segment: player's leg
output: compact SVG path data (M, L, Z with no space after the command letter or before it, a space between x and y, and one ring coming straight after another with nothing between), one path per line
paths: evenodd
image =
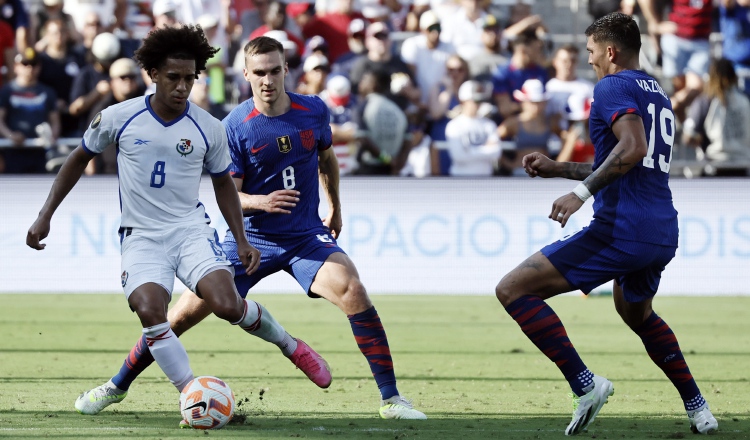
M144 326L143 335L126 360L122 371L112 379L117 378L117 385L111 380L100 386L82 393L75 402L75 407L79 412L89 415L96 414L111 404L122 401L126 397L128 387L134 378L153 361L152 350L158 351L156 358L165 364L162 368L175 386L180 390L193 376L187 361L187 355L176 334L171 330L167 316L167 309L174 280L174 267L170 257L162 252L165 236L149 237L128 231L122 237L122 285L131 308L138 316ZM152 344L151 351L145 348Z
M187 288L180 297L176 304L169 309L167 318L175 335L179 337L184 333L207 317L211 312L207 304ZM118 389L127 391L132 383L140 373L153 363L154 359L150 352L145 336L142 336L130 351L119 371L111 380L111 384Z
M325 298L337 306L347 315L356 341L360 350L367 360L381 394L382 404L379 412L382 418L405 419L426 419L425 415L412 407L411 403L400 395L397 386L395 372L386 334L379 316L359 278L358 271L350 258L337 247L337 251L329 254L317 271L311 273L314 278L307 291ZM305 287L302 279L305 263L295 263L294 272L296 278ZM320 249L321 253L331 251L331 247ZM307 257L309 262L315 260L314 254ZM307 265L307 273L316 266Z
M568 382L573 392L574 411L572 420L566 429L566 435L574 435L584 431L594 419L613 391L613 386L607 379L593 374L583 362L568 337L562 322L545 300L578 287L586 292L608 280L606 270L581 270L583 259L587 260L587 267L594 267L591 260L593 256L597 256L606 245L600 238L588 231L584 230L567 239L556 242L531 256L505 276L496 287L496 295L508 314L515 320L529 339L556 365Z
M130 294L128 301L132 309L138 316L143 327L143 331L150 353L173 385L180 391L193 377L186 351L180 340L171 328L167 317L167 313L170 295L161 284L153 283L147 283L138 287Z
M623 285L629 290L627 294L616 280L613 284L613 293L616 310L626 324L640 337L649 356L671 381L682 398L693 432L707 434L717 430L719 425L711 412L696 383L684 358L676 337L668 324L652 310L652 295L655 293L663 266L658 266L652 269L646 269L622 278Z
M523 262L504 277L497 286L495 292L497 297L507 312L518 324L526 335L550 360L556 364L576 395L581 396L590 391L593 384L593 374L588 370L572 344L560 319L545 300L562 293L573 290L569 283L543 253L537 252Z
M276 345L288 359L314 383L321 388L326 388L331 385L332 378L328 364L319 354L303 341L292 337L264 306L256 302L252 304L259 317L256 325L252 325L243 328L246 332ZM249 235L247 240L261 252L261 260L258 270L250 275L246 275L237 255L236 243L231 236L227 236L222 244L222 248L234 267L235 274L234 282L238 292L244 299L250 289L262 279L286 267L286 246L279 246Z

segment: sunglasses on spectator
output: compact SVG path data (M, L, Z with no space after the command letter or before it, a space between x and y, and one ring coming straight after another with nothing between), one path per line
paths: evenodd
M463 72L466 70L462 67L447 67L447 71L451 73L456 72Z
M119 78L121 80L128 80L133 81L136 79L136 75L135 74L132 74L128 75L123 75L116 77Z
M374 33L373 37L379 40L386 40L389 38L389 34L384 32L379 32L375 34Z
M328 72L328 68L325 66L316 66L312 69L313 71Z
M429 26L427 29L428 32L441 32L441 25L439 24L434 24L436 25Z

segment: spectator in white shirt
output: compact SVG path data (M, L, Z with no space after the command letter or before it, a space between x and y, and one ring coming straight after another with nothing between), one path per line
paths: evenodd
M426 11L421 16L419 22L421 33L404 41L401 47L401 58L407 64L421 91L421 102L426 105L431 90L446 74L445 66L448 58L456 51L451 44L440 41L441 25L440 21L435 13L431 11Z

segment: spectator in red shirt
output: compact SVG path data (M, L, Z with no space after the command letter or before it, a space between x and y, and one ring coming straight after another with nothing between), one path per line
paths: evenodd
M672 80L674 91L671 99L674 112L680 120L684 120L686 110L694 98L700 94L703 88L703 77L707 75L710 59L710 48L709 37L712 30L712 22L713 0L671 0L672 9L665 21L662 11L656 6L658 2L654 0L638 0L648 25L648 32L655 42L659 36L657 48L662 55L662 72L664 77Z
M352 6L353 0L337 0L335 4L336 8L332 11L328 12L324 12L312 19L303 29L303 37L310 38L315 35L319 35L325 39L329 45L329 60L334 63L339 56L349 51L348 40L348 30L351 21L358 18L364 20L364 16L360 12L354 11Z
M252 31L249 37L249 40L265 35L268 31L277 30L285 32L289 40L295 43L297 53L300 54L303 52L305 45L301 38L297 35L298 29L295 22L289 19L286 12L286 4L276 1L272 1L269 5L263 18L264 24Z

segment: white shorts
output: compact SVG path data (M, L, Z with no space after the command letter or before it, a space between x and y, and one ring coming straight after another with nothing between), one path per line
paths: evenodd
M215 229L206 224L181 227L159 232L147 231L130 228L124 228L121 233L121 278L122 286L127 298L138 287L149 282L161 285L171 297L175 275L189 288L195 292L198 281L213 270L224 269L233 274L233 269L221 247Z

